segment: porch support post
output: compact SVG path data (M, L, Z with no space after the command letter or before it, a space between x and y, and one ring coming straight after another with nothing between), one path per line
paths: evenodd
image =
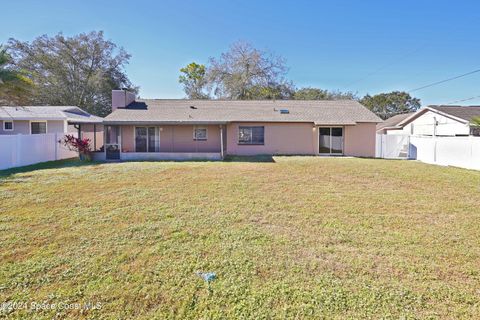
M95 151L97 150L96 145L96 124L93 124L94 134L94 151Z
M78 133L78 139L81 139L81 124L78 124L78 129L77 127ZM81 159L82 159L81 157L80 150L78 152L80 160Z
M221 158L224 159L224 151L223 134L223 125L220 125L220 135L221 151Z

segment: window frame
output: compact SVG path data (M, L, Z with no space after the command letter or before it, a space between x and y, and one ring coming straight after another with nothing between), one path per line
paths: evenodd
M265 126L239 126L238 129L237 144L240 145L245 145L249 146L256 145L265 145ZM263 132L263 142L261 143L253 142L253 129L256 128L262 128ZM250 137L251 136L250 142L246 142L240 141L240 132L245 129L250 129L251 131Z
M196 141L204 141L208 140L208 128L204 126L198 126L200 127L194 126L193 131L193 140ZM205 138L197 138L196 134L196 130L205 130Z
M36 120L34 121L30 121L29 124L30 130L30 134L47 134L48 132L48 122L45 120L41 121L43 120ZM32 133L32 123L45 123L45 133Z
M134 129L134 152L139 153L156 153L160 152L160 128L156 126L135 126ZM146 151L137 151L137 128L145 128L146 130ZM158 133L158 151L149 151L150 144L149 133L149 128L155 128L155 132L156 136Z
M343 156L345 151L345 127L343 126L318 126L318 154L321 156ZM341 153L333 152L332 151L332 136L333 138L332 132L334 128L338 128L342 129L342 149ZM320 152L320 129L329 129L329 151L328 153L324 153Z
M14 121L12 120L13 121L8 121L4 120L3 123L3 131L14 131ZM11 129L7 129L5 125L6 123L10 123L12 124L12 128Z

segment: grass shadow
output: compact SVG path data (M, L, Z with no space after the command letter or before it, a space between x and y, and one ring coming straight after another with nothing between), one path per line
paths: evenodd
M53 161L44 162L36 164L8 169L4 170L0 170L0 179L5 179L14 174L30 172L38 170L51 169L55 169L72 167L89 166L101 164L101 162L91 161L89 162L85 161L81 161L75 158L73 159L68 159Z
M275 161L272 155L258 155L254 156L226 156L224 160L226 162L257 162L274 163Z

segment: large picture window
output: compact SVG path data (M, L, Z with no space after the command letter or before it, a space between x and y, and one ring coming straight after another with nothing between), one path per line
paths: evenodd
M251 145L263 145L264 143L264 127L262 126L240 126L239 129L238 144Z
M47 123L45 122L31 122L31 134L46 134L47 132Z
M135 127L135 152L159 152L159 132L158 127Z

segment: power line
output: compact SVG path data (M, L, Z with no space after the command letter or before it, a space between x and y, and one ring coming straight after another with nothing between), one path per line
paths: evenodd
M453 101L446 104L447 105L451 105L467 101L473 100L479 98L480 98L480 95L476 96L464 99Z
M480 69L479 69L463 74L459 75L454 77L439 81L429 84L413 89L408 91L409 93L420 90L430 87L440 84L450 81L458 79L472 74L480 72Z
M347 89L353 85L363 81L372 76L385 69L398 63L402 61L409 56L412 55L417 52L424 47L421 47L407 53L396 60L388 63L380 67L369 73L364 77L353 81L347 84L343 89Z

